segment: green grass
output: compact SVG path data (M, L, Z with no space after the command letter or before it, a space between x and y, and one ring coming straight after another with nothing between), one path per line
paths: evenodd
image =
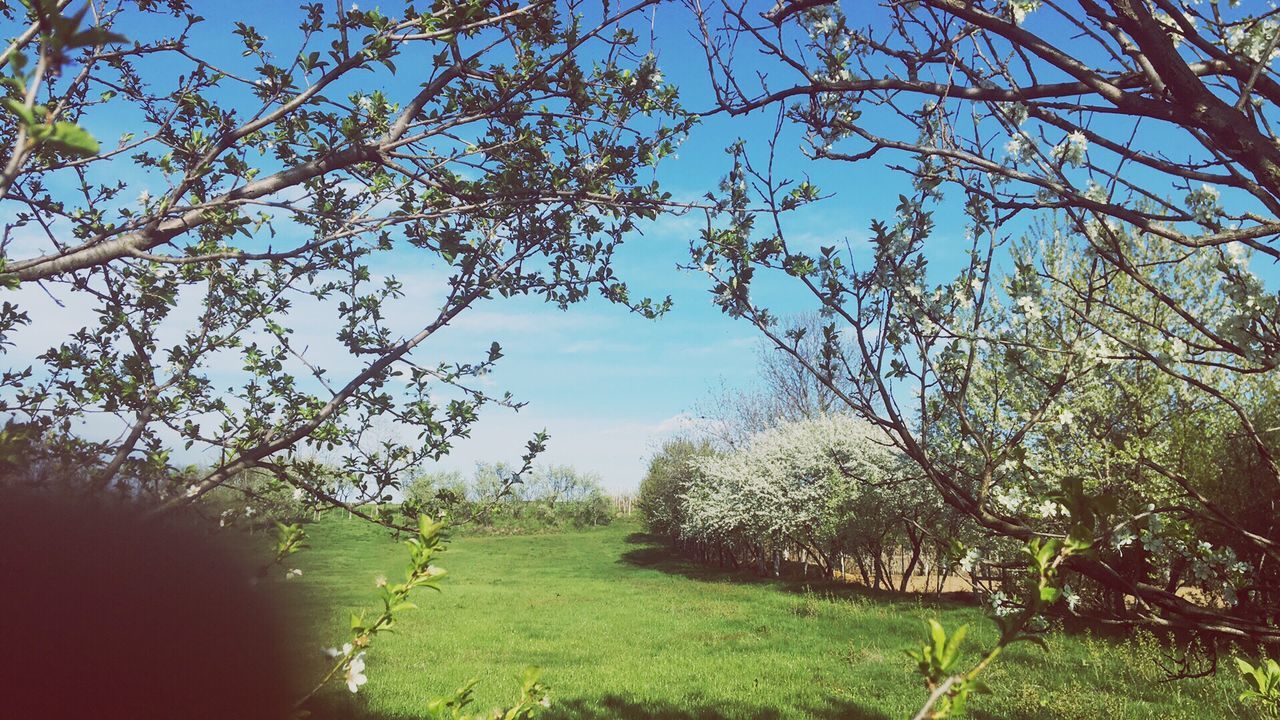
M321 696L321 716L381 719L418 718L427 698L447 694L471 678L478 678L477 696L481 710L514 698L523 666L539 665L554 697L550 718L662 718L667 720L741 718L910 718L925 696L904 649L922 641L924 618L937 617L948 629L970 623L969 655L994 641L993 627L976 608L954 603L872 594L845 587L810 589L797 582L759 581L677 561L630 524L618 523L608 528L573 533L507 537L458 538L438 563L449 570L443 593L421 592L418 609L404 613L394 634L379 636L368 654L368 684L354 697L341 685ZM1218 677L1167 683L1155 661L1163 656L1152 639L1107 640L1087 633L1050 635L1050 654L1028 644L1011 647L986 676L996 695L975 698L971 718L1239 718L1238 679L1226 665ZM363 522L330 519L310 527L313 548L296 557L305 577L289 586L302 612L301 633L310 652L341 639L351 611L375 603L373 580L378 574L400 575L405 550Z

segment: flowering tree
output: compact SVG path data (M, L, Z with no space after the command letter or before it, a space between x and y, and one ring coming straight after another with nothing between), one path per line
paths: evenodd
M1280 305L1254 261L1279 257L1280 151L1271 129L1277 118L1277 21L1259 6L1116 0L1065 4L995 0L886 3L857 23L834 2L797 0L756 17L734 4L720 20L701 14L722 111L736 115L771 106L802 131L814 159L858 166L884 158L910 182L891 217L871 222L872 259L861 263L833 242L811 253L788 241L786 212L819 198L816 186L787 182L740 144L722 198L728 224L705 234L693 261L713 274L722 307L755 323L782 348L795 348L796 339L777 332L769 309L752 300L751 283L758 269L786 273L807 289L831 322L822 332L833 350L842 336L855 340L839 367L858 382L839 392L845 405L880 426L921 470L942 499L990 533L1038 545L1023 556L1044 593L1027 607L1056 601L1068 576L1084 577L1112 600L1097 607L1109 620L1190 631L1207 643L1221 636L1280 643L1276 515L1253 510L1274 505L1280 482L1271 430ZM967 258L949 278L929 272L938 214L966 235ZM761 82L749 82L734 57L747 44L778 62ZM1221 467L1250 468L1247 475L1224 476ZM1011 251L1009 237L1033 238ZM1188 599L1187 584L1207 592Z
M685 501L683 497L698 472L694 462L698 457L712 454L714 450L709 442L677 437L667 440L650 459L646 473L639 486L637 501L637 508L650 532L675 540L680 540Z
M873 426L845 415L831 415L781 424L757 434L739 451L693 458L692 463L697 470L684 495L682 536L709 545L727 548L736 555L753 559L763 567L781 546L798 546L830 576L847 539L871 533L882 540L886 531L867 531L871 527L892 524L902 518L891 511L890 496L909 497L913 491L910 480L902 476L901 460L886 438Z
M186 506L245 471L259 468L300 489L317 505L347 505L383 499L410 467L445 454L488 404L516 404L470 383L502 357L498 343L475 357L431 360L421 354L460 313L500 297L531 295L565 307L594 292L647 316L660 313L665 304L632 297L612 271L612 251L639 218L652 218L667 199L646 174L687 128L674 94L626 24L649 0L623 6L541 2L382 4L376 9L320 3L302 5L293 23L270 35L249 23L205 20L184 2L92 3L92 13L63 14L67 3L33 0L22 10L4 7L9 43L0 58L6 92L0 117L8 143L0 178L3 225L0 275L9 291L0 309L0 336L11 360L0 379L0 406L12 422L4 441L34 482L57 457L74 457L76 487L151 497L159 512ZM204 470L176 475L173 452L181 448L200 450ZM357 492L340 499L326 479L335 471L357 483ZM374 419L400 427L406 439L373 436ZM35 329L74 325L44 346Z

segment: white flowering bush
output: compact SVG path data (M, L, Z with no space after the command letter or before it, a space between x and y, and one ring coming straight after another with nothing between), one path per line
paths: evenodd
M690 462L695 470L682 497L680 534L685 539L734 552L735 557L763 564L776 561L775 552L780 547L801 547L807 561L817 565L828 575L833 574L839 554L867 549L872 542L879 542L884 550L893 542L885 537L891 529L911 519L910 501L919 499L921 487L909 479L902 458L886 436L872 425L848 415L828 415L782 424L754 435L740 451L696 457Z

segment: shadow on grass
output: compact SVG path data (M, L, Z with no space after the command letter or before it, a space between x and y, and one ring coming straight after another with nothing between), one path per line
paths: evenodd
M609 694L601 697L588 699L576 698L554 701L550 709L540 716L546 720L735 720L739 719L764 720L779 720L801 714L823 720L890 720L884 713L850 702L830 700L820 707L790 708L784 709L747 705L739 703L722 703L688 706L681 706L661 701L649 701ZM345 699L317 709L312 717L327 720L418 720L424 715L376 712L365 710L353 699L349 700Z
M751 718L755 720L778 720L784 717L792 717L796 714L790 708L785 712L772 708L726 703L693 707L680 707L664 702L639 701L615 695L608 695L594 700L570 699L554 707L542 717L548 720L727 720L731 718ZM858 720L889 720L885 714L850 703L830 701L822 707L803 709L805 714L816 718Z
M807 577L791 574L780 577L765 577L743 568L726 568L699 562L683 556L664 539L657 536L636 532L626 538L626 543L643 546L623 553L618 562L667 573L702 582L731 582L745 584L762 584L793 593L814 593L842 599L869 600L887 604L904 603L928 608L945 609L974 605L974 601L968 593L949 593L939 596L929 593L901 593L893 591L872 589L860 585L817 577Z

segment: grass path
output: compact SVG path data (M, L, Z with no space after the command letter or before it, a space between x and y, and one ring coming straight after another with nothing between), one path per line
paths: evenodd
M515 537L466 537L456 540L439 563L450 571L441 594L425 592L418 597L419 610L404 613L395 634L380 636L368 657L369 683L354 697L341 687L325 695L324 715L385 720L418 717L426 698L443 695L474 677L481 709L514 697L522 667L538 664L553 692L552 719L655 718L674 720L749 718L903 718L915 711L924 694L903 649L921 641L924 618L937 617L949 628L970 623L970 652L993 641L991 626L974 607L876 595L850 588L805 590L800 583L757 581L675 561L630 524L619 523L604 529L568 534ZM977 698L972 718L1238 718L1236 678L1227 672L1215 679L1165 683L1151 661L1159 654L1151 640L1118 642L1076 634L1054 634L1049 655L1032 646L1011 648L987 678L997 695ZM305 576L294 588L309 638L339 638L352 610L374 603L373 578L400 573L404 550L364 523L328 519L311 529L313 549L298 557Z

